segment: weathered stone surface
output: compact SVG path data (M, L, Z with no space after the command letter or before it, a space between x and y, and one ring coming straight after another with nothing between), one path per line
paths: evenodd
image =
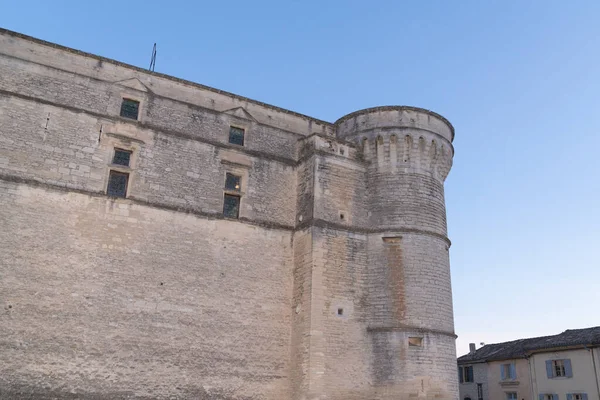
M315 400L455 399L458 394L443 183L451 167L453 128L443 117L425 110L408 107L385 107L358 111L332 124L228 93L0 30L0 333L0 399L100 399ZM223 218L226 173L241 176L239 219ZM106 197L110 170L130 174L126 198ZM138 122L118 116L123 97L141 102ZM131 151L130 167L111 165L115 148ZM245 129L244 146L228 143L229 126ZM419 338L423 346L408 346L410 338Z

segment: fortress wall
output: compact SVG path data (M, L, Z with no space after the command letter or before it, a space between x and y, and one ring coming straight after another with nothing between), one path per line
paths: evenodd
M414 107L392 106L356 111L332 124L215 89L144 70L0 29L0 294L0 397L37 399L48 398L198 398L218 400L318 400L456 399L457 389L450 274L443 183L452 165L454 128L441 115ZM105 196L115 147L131 151L130 175L126 199ZM223 217L223 198L226 172L241 176L239 220ZM119 117L121 98L140 100L139 122ZM244 147L228 143L230 125L245 129Z
M247 154L238 149L214 146L210 144L141 127L133 123L110 121L100 117L9 95L0 94L0 174L41 181L45 183L98 193L106 191L114 148L121 148L133 151L128 197L160 206L182 209L217 217L222 216L225 175L228 171L242 177L242 195L240 217L252 221L293 227L296 203L295 194L295 171L293 165ZM46 129L46 117L49 113L51 118Z
M171 396L190 398L240 399L256 398L278 400L288 398L288 389L292 279L292 245L290 232L263 228L231 221L207 220L193 215L158 209L119 200L0 181L0 273L0 300L2 307L0 330L0 398L47 398L51 395L61 398L111 398L167 398Z
M314 133L331 134L333 130L332 124L278 107L213 88L158 73L151 73L147 70L92 54L83 52L33 38L0 28L0 53L10 55L14 62L18 59L25 60L38 65L39 73L45 70L41 75L49 73L55 78L64 73L56 69L81 75L80 79L86 84L76 86L79 91L84 90L95 79L107 82L122 82L134 78L158 96L166 97L208 109L220 111L243 107L260 123L304 136ZM60 85L54 85L55 88L69 82L60 81Z

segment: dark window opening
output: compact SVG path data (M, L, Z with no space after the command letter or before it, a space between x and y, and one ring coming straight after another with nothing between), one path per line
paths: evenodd
M110 171L109 180L107 190L107 196L126 198L127 189L129 174L115 171Z
M459 367L459 379L460 383L469 383L474 381L473 378L473 366L468 366L462 367L463 366Z
M113 159L113 164L125 166L129 166L130 165L130 161L131 151L128 151L119 149L115 149L115 151Z
M242 146L244 145L244 137L245 131L244 129L231 126L230 128L229 135L229 143L230 143Z
M137 120L139 111L139 101L128 99L123 99L121 106L120 116L125 118Z
M337 310L337 314L338 316L342 316L343 314L343 308L338 308Z
M225 188L227 190L236 191L240 191L241 183L241 177L230 173L226 173L226 177Z
M240 196L225 194L224 197L224 202L223 213L225 217L232 218L238 218L239 214Z
M343 220L345 219L345 217L344 213L340 213L340 219Z

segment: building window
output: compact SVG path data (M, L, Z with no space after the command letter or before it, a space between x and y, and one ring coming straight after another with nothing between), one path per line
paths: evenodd
M225 217L232 218L239 218L239 214L240 196L236 195L226 194L224 196L224 202L223 213Z
M552 363L554 375L556 377L561 377L566 375L564 360L553 360Z
M556 360L547 360L546 365L547 377L551 379L551 378L564 377L571 377L573 376L571 364L571 359L558 359Z
M244 144L244 140L245 130L241 128L230 126L229 135L229 143L238 145L243 146Z
M241 176L240 176L227 172L225 177L224 198L223 213L225 217L230 218L239 218L239 212L241 197Z
M558 395L556 394L539 394L539 400L558 400Z
M127 150L115 149L115 150L112 163L116 165L120 165L129 167L130 163L130 160L132 152Z
M124 98L121 105L120 116L126 118L136 120L138 119L139 107L140 104L139 101Z
M474 381L473 376L473 366L467 366L463 367L459 367L459 379L460 383L470 383Z
M586 393L573 393L571 394L567 394L567 400L588 400L588 397Z
M241 177L230 173L226 173L226 175L225 190L232 191L240 191L240 185Z
M409 347L423 347L423 338L421 337L409 337L408 340Z
M517 392L507 392L506 395L506 400L517 400Z
M127 190L128 183L129 175L130 174L111 170L109 176L109 180L107 190L107 196L126 198Z
M511 363L506 363L508 364L502 364L501 367L501 380L505 381L506 380L515 380L516 378L516 371L515 364Z

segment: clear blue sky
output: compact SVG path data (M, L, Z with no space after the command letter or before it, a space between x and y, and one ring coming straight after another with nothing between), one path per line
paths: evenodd
M153 42L159 43L156 70L330 121L355 110L373 106L396 104L428 108L446 116L456 127L454 166L446 183L455 315L459 355L467 351L469 341L490 343L527 336L558 333L565 329L600 325L600 166L600 1L589 1L382 1L378 2L310 0L298 1L90 1L0 0L0 26L56 43L148 68Z

